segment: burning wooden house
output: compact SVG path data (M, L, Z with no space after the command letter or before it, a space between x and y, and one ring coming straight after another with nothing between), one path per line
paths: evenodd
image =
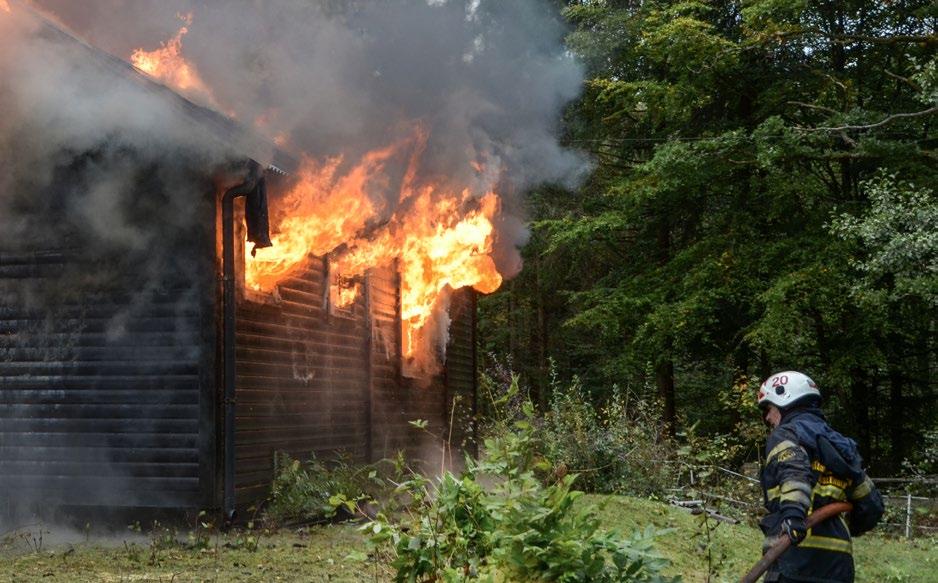
M35 34L49 45L64 47L109 84L101 91L116 91L125 84L182 118L199 132L246 154L242 163L211 166L183 150L151 156L113 133L57 155L55 167L41 169L45 179L24 183L6 207L18 216L0 232L0 498L12 506L40 500L42 504L234 509L267 496L277 451L300 457L342 451L361 461L374 461L403 449L418 459L439 454L443 439L457 447L470 436L475 399L475 297L470 282L452 278L435 288L434 309L448 303L448 317L430 324L449 333L444 352L439 333L420 332L429 315L416 313L405 250L392 246L379 261L359 262L366 246L349 244L303 249L290 262L268 252L268 211L273 224L273 250L287 246L282 219L297 207L278 209L307 177L302 165L263 147L229 119L192 103L146 77L126 63L87 46L36 16ZM95 173L121 166L125 180L104 190ZM360 218L362 212L338 189L335 201L347 209L343 217ZM386 237L388 225L373 224L368 241ZM410 425L409 421L425 419L436 439ZM414 360L415 349L440 366L427 368ZM116 204L125 219L118 225L107 221ZM418 227L396 225L399 232L411 232ZM313 208L302 221L317 222ZM108 197L124 188L118 202Z

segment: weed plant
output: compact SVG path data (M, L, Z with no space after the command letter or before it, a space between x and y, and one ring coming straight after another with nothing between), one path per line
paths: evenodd
M578 474L577 487L591 493L631 495L664 500L669 498L704 499L708 507L741 519L756 519L761 509L761 491L742 466L759 459L766 432L753 399L757 379L740 378L729 390L720 392L720 405L728 411L735 411L739 419L733 434L701 435L695 425L682 424L684 429L673 438L668 434L659 403L649 393L648 386L635 391L630 386L591 391L576 377L569 381L561 381L552 366L549 381L550 397L542 414L532 421L539 453L548 461L553 475ZM492 357L493 364L481 377L480 390L487 418L482 425L484 435L491 437L502 435L511 428L511 424L522 417L521 404L529 400L523 388L511 383L510 365Z
M273 524L322 522L353 515L358 505L375 497L383 486L383 482L378 478L375 467L355 465L346 456L340 456L327 465L312 455L305 461L295 459L286 453L278 453L276 460L277 470L272 484L271 493L266 511L266 518Z
M539 452L549 463L554 473L559 476L571 472L579 475L577 486L588 492L625 494L660 497L676 483L680 470L675 443L668 438L657 402L639 397L634 391L614 386L605 400L596 400L578 377L566 382L561 381L552 364L549 373L549 398L540 418L531 419ZM510 364L491 357L493 364L481 377L480 387L486 418L483 424L483 435L497 437L511 430L514 422L524 417L523 404L530 400L510 369Z
M529 582L553 581L570 582L655 582L676 581L660 574L667 563L652 547L656 533L652 528L629 536L602 530L595 512L575 509L575 502L583 493L572 488L578 476L572 473L557 475L541 452L533 405L526 400L521 407L521 417L498 435L485 439L483 455L479 461L467 460L466 469L459 474L444 472L436 479L414 473L398 485L391 500L385 503L385 509L361 528L369 535L374 560L386 560L396 582L432 581ZM517 377L506 395L509 400L518 393Z
M614 387L609 398L600 404L594 404L576 377L567 387L558 386L552 392L549 409L537 426L544 454L557 469L578 473L581 477L578 485L590 492L617 493L643 496L658 495L674 484L676 480L674 444L665 436L665 427L655 405L639 398L633 393Z

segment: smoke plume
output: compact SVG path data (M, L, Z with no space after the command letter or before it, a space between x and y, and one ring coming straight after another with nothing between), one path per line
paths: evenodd
M581 156L558 145L557 129L561 108L580 91L583 70L562 48L563 28L553 3L543 0L358 0L202 1L94 0L78 3L67 0L37 0L36 4L51 12L92 44L124 59L139 48L155 49L176 35L185 18L191 18L181 49L207 85L217 106L243 123L261 125L268 135L285 137L292 151L320 158L344 154L346 161L406 136L416 122L431 130L418 175L426 180L444 179L462 185L478 182L466 160L485 160L499 169L499 194L518 193L538 182L575 181L584 165ZM509 277L520 268L519 257L511 251L526 237L520 221L504 220L499 235L501 271ZM508 209L522 207L509 201Z

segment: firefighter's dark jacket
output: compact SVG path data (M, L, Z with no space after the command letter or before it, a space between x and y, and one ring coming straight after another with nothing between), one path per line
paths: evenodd
M761 479L768 515L763 518L760 525L767 538L765 543L771 544L779 534L782 521L788 517L804 518L814 510L835 501L850 501L855 509L848 521L841 515L809 529L806 537L798 546L792 547L783 554L774 568L787 578L799 581L845 583L854 582L851 535L861 534L875 526L883 512L882 498L862 469L862 463L855 442L835 431L828 425L820 409L814 405L784 412L781 422L770 435L767 441L765 462Z

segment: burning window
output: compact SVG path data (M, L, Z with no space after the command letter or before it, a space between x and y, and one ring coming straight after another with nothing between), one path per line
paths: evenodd
M401 323L401 355L411 376L428 378L440 371L447 336L449 296L453 291L469 286L485 294L496 290L503 281L494 260L496 218L501 211L501 199L494 189L497 173L478 160L468 164L471 184L420 173L420 164L428 139L427 129L418 123L407 135L356 160L303 158L298 169L271 202L271 246L245 257L246 284L254 290L267 290L304 269L311 257L325 257L323 303L326 314L353 317L355 303L368 270L395 265L400 280L398 312Z
M353 317L355 301L362 291L363 281L362 277L343 275L336 267L333 257L327 256L324 262L326 293L326 312L332 316L340 316Z
M262 304L278 304L282 302L279 284L274 284L264 287L255 284L249 277L249 272L246 268L253 256L252 252L253 244L247 240L247 230L244 217L245 210L244 206L245 202L243 198L235 199L235 235L234 239L235 247L234 252L236 260L236 283L238 296L249 301Z

